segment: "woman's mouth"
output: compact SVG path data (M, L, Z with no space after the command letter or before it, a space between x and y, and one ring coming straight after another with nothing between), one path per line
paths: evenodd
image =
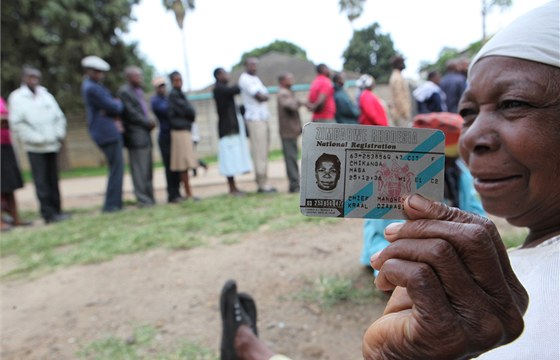
M519 182L523 177L520 175L498 176L486 176L482 175L474 178L474 185L476 190L482 195L499 195L499 193L512 191L513 189Z

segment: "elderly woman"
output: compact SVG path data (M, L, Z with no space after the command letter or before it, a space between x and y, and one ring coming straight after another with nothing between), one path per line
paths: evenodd
M560 52L559 1L555 0L521 17L488 42L473 61L468 78L469 85L460 102L459 109L465 120L460 141L460 151L473 176L484 207L490 213L507 219L510 224L529 228L528 238L520 248L507 253L494 224L482 218L414 195L405 200L406 213L413 221L402 224L393 224L386 228L385 235L391 245L379 254L372 257L372 266L380 271L376 284L381 290L394 290L383 317L374 322L364 335L363 354L366 359L463 359L480 356L485 359L560 359L558 343L560 337L559 310L560 206L560 154L558 150L560 135Z

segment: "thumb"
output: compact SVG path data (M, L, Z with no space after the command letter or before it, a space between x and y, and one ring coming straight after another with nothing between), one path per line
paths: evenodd
M476 216L468 212L460 210L460 209L448 206L445 204L427 199L419 194L412 194L406 198L404 202L405 212L410 220L425 219L451 221L463 223L479 223L480 221L475 220Z

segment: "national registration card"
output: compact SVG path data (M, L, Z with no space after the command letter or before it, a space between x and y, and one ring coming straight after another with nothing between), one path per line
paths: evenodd
M437 201L443 201L445 155L444 154L444 132L437 130L428 129L370 126L342 124L308 123L303 130L301 193L300 206L302 214L312 216L387 219L407 219L403 209L403 201L409 194L418 193L427 198Z

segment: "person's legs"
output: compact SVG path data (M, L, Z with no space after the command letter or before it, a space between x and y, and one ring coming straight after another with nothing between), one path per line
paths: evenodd
M184 188L186 195L187 198L193 197L193 196L189 181L189 177L188 170L180 172L180 176L182 183L183 181Z
M48 222L56 216L59 212L59 210L56 206L56 204L52 204L51 197L52 199L49 176L51 171L46 154L38 153L28 152L28 156L37 197L40 204L40 213L44 220Z
M275 355L274 352L265 345L247 325L241 325L238 329L235 336L234 346L237 357L242 360L268 360Z
M297 160L298 154L297 139L282 139L282 146L288 179L289 181L289 192L299 192L300 188L299 177L299 172Z
M268 161L269 139L269 126L268 121L248 121L247 125L249 129L250 138L251 156L252 156L255 169L256 180L257 186L259 191L269 191L272 189L268 184L267 169Z
M243 194L237 187L235 182L235 178L232 176L228 177L227 176L228 185L230 194L235 195Z
M58 153L46 153L47 172L48 172L47 176L49 189L50 198L50 202L53 208L56 209L57 215L62 213L60 192L59 187L58 159Z
M228 280L223 286L220 297L220 306L222 325L221 360L290 360L284 356L275 354L266 344L259 339L256 325L257 319L257 308L253 298L249 295L245 293L237 293L237 286L234 280Z
M109 171L107 186L103 211L106 212L118 211L122 209L122 191L124 171L124 163L122 151L122 140L117 140L119 141L104 145L101 148L105 155L108 163Z
M20 219L19 214L17 208L17 203L15 197L15 193L13 192L9 192L11 193L3 193L2 196L3 201L5 201L7 206L7 210L8 214L12 217L13 221L13 224L17 226L22 225L26 225L30 224L29 222L25 222Z
M158 141L160 149L162 160L164 164L167 188L168 200L170 202L178 201L181 197L180 192L180 184L181 180L178 172L172 171L170 169L171 145L171 140L170 136L160 136Z
M11 193L3 192L5 193L1 193L2 213L0 217L0 229L3 231L11 230L12 226L10 223L4 221L4 216L3 212L6 211L12 218L14 223L16 221L12 214L10 210L9 199L9 195L12 194L13 196L13 192Z
M155 202L153 192L152 178L153 176L153 169L151 147L147 147L143 148L139 148L129 149L129 156L132 180L133 180L134 191L137 201L142 205L153 205Z

